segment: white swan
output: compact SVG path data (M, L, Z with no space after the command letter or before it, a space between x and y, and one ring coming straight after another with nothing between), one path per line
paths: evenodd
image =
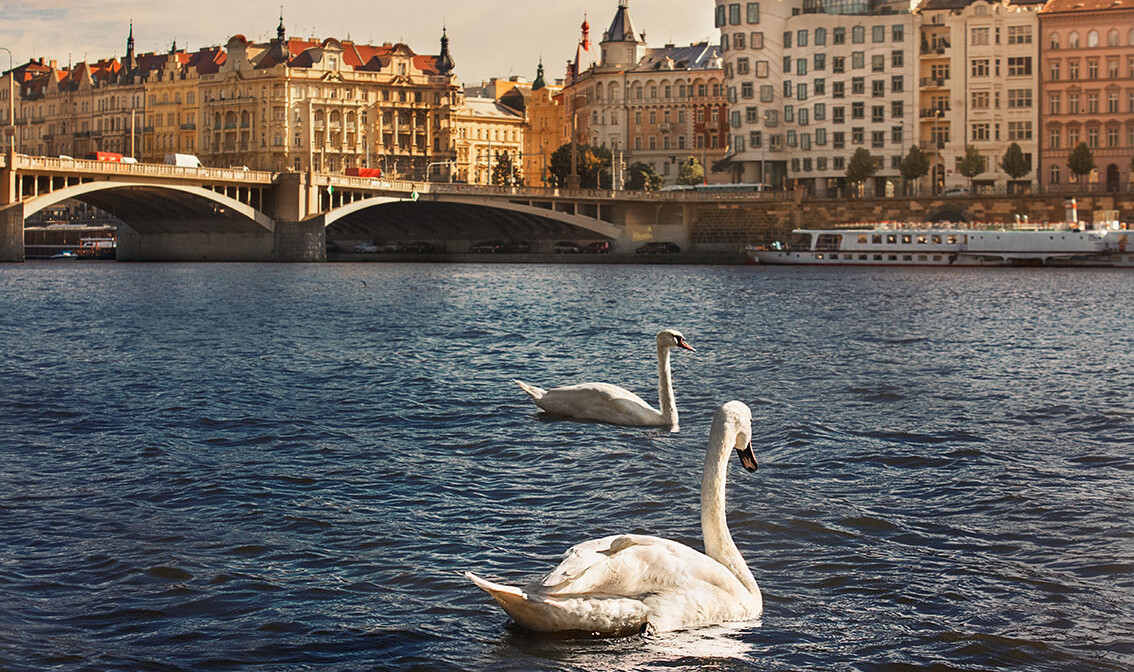
M493 597L518 625L533 631L579 633L615 636L634 634L650 628L660 632L753 619L762 614L762 595L755 580L728 531L725 514L725 484L729 453L736 450L742 465L750 472L758 468L751 446L751 410L738 400L723 404L714 417L705 462L701 494L701 518L705 555L675 541L644 535L616 535L578 544L567 551L561 564L551 573L521 589L493 583L466 571L465 576Z
M595 420L614 424L636 426L665 426L676 432L678 428L678 415L671 377L669 353L671 348L678 347L695 352L679 332L667 328L656 335L659 379L658 386L660 411L653 408L638 396L623 388L605 383L585 383L544 390L517 380L515 381L531 398L537 406L548 413L585 420Z

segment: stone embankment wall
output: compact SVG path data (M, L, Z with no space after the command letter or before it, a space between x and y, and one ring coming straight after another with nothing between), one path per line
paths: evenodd
M726 202L696 205L690 214L688 234L691 244L719 248L766 244L786 237L794 227L826 227L855 222L961 221L1014 223L1016 215L1027 216L1032 224L1065 221L1065 195L1035 195L1033 196L943 197L928 199L898 198L757 200L744 202ZM1134 192L1076 196L1079 221L1092 222L1096 210L1118 210L1120 220L1134 223Z

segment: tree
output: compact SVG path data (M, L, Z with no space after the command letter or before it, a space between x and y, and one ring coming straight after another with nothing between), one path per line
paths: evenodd
M511 155L507 152L503 151L499 151L495 153L495 161L491 173L491 184L496 185L514 185L522 183L522 176L518 166L516 166Z
M655 191L659 189L661 185L661 179L652 166L642 162L635 162L628 167L627 172L626 188L629 190L650 191Z
M862 183L876 173L878 168L876 163L869 151L864 148L857 148L847 164L846 171L846 177L849 182L859 184L857 191L861 196L862 190Z
M599 173L610 162L611 154L609 149L592 147L588 145L578 144L576 153L581 188L597 188L599 184ZM571 143L566 143L552 153L549 165L549 185L562 187L567 185L567 177L571 172Z
M1009 145L1001 161L1001 167L1008 176L1014 180L1021 178L1031 172L1031 166L1023 154L1021 147L1015 141Z
M974 178L985 171L985 160L974 146L966 144L964 156L960 162L957 169L960 174L965 177L970 179L970 192L972 188L971 182Z
M899 171L905 181L909 182L913 182L928 174L930 167L929 157L915 144L911 146L909 153L904 157L899 165Z
M1068 158L1068 165L1071 173L1081 180L1082 177L1090 175L1095 168L1095 164L1093 155L1085 142L1081 142L1073 149Z
M696 185L704 183L704 168L700 162L694 157L690 156L686 161L681 164L678 177L676 182L680 185Z

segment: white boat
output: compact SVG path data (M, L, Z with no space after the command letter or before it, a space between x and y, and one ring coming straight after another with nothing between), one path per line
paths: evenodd
M925 266L1079 266L1134 267L1134 232L1116 227L1087 230L1065 226L1049 228L980 228L954 225L910 224L893 223L869 228L794 229L792 242L747 250L760 264Z

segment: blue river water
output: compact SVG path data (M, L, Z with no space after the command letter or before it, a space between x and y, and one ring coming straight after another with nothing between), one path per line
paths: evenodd
M1073 269L827 269L770 267L343 264L339 265L40 263L0 265L0 668L8 672L51 670L937 670L1131 670L1134 664L1134 278L1128 271ZM700 547L698 492L710 420L717 406L737 398L753 408L757 473L729 466L730 529L764 593L765 615L753 624L610 640L567 640L525 633L460 574L467 569L514 585L551 568L570 544L618 532L653 533ZM677 327L698 350L673 354L680 433L548 420L537 413L512 379L548 386L591 380L619 383L656 403L654 332Z

